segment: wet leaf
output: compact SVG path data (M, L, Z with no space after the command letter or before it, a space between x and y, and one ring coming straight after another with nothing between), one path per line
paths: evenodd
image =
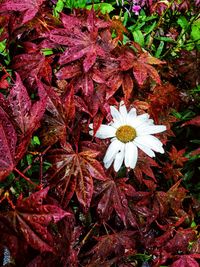
M23 14L23 19L22 23L25 23L34 18L43 2L45 1L43 0L7 0L2 3L1 2L0 11L0 12L13 11L25 12Z
M51 162L52 166L49 170L49 179L52 185L56 185L59 189L61 194L61 200L64 202L63 205L66 206L70 200L67 196L67 191L71 192L70 196L72 198L74 191L80 203L86 211L90 206L91 201L93 194L93 179L101 180L103 181L107 179L103 168L99 161L95 159L98 156L99 152L94 150L85 150L82 152L75 152L69 144L67 144L61 149L57 149L51 150L48 159Z
M188 255L184 255L182 256L171 265L173 267L198 267L199 265L199 264L195 259Z
M16 150L17 136L14 127L5 111L3 110L1 106L0 107L0 181L4 179L13 169L15 165L15 161L14 159Z
M4 218L17 234L20 238L21 234L23 237L30 246L42 252L47 251L51 252L55 252L53 241L53 237L47 228L50 223L54 223L55 224L63 218L72 214L63 210L57 206L45 204L43 202L47 195L49 189L48 187L44 189L32 194L27 198L22 198L22 195L18 198L15 210L11 211L5 212L0 215L0 219Z
M131 195L135 192L134 188L130 185L125 183L127 179L123 178L125 179L119 179L115 182L114 180L110 179L109 179L99 186L97 190L96 194L100 200L97 207L97 211L101 219L105 220L109 220L110 217L113 211L114 210L115 210L117 214L123 222L125 226L129 225L135 226L137 225L136 220L129 207L128 202L127 196Z

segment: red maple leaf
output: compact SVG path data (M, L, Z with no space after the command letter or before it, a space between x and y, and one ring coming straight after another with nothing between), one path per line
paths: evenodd
M72 149L71 145L67 143L60 149L54 149L49 152L48 159L52 165L48 172L48 179L51 185L56 185L58 191L60 192L61 200L63 202L63 206L67 206L71 198L75 192L79 202L86 210L89 208L93 194L93 178L100 180L107 180L104 170L100 162L95 159L98 156L99 152L92 150L85 150L81 152L76 152Z
M173 263L171 266L172 267L199 267L199 264L192 256L188 255L183 255L181 256L180 257L180 258L174 262Z
M111 257L115 259L113 263L118 260L120 260L122 256L132 254L135 252L135 244L136 246L134 239L135 232L133 231L123 230L125 231L117 232L119 233L110 234L94 238L99 242L86 254L92 255L88 267L91 266L111 266L109 265L102 265L102 263L106 263L108 259L112 258Z
M200 237L198 237L196 241L192 243L191 253L195 253L200 255Z
M1 212L0 219L12 228L19 238L23 237L30 246L42 252L47 251L51 252L55 252L53 240L53 237L50 233L47 228L50 223L56 223L66 216L71 216L71 214L54 205L42 204L47 195L49 189L48 187L44 189L32 194L26 198L19 197L16 205L14 211L9 211Z
M137 49L139 49L137 55L135 54L133 50L127 47L123 48L123 52L120 56L119 61L120 59L120 65L122 70L126 70L131 69L133 70L133 74L139 86L142 86L148 77L149 77L157 83L160 84L161 82L159 75L157 71L152 65L159 65L165 63L147 53L142 52L141 48L137 45Z
M153 92L149 94L148 99L148 101L150 105L149 109L149 113L153 116L154 120L158 123L159 122L158 118L162 115L167 116L169 112L169 109L173 108L177 109L179 107L180 99L180 95L176 87L169 83L165 83L167 84L158 85L154 87ZM168 115L168 120L170 123L170 118Z
M60 56L59 63L62 65L80 59L84 57L83 64L83 68L84 72L88 72L88 71L94 64L98 56L99 57L104 58L106 54L113 47L110 42L110 47L108 46L109 42L104 40L104 34L101 38L101 34L99 34L99 30L105 28L109 26L108 22L101 21L101 23L99 23L100 20L96 18L93 8L88 14L84 24L82 24L83 21L79 18L73 18L72 16L68 16L62 15L62 21L65 28L64 29L60 28L51 31L49 36L50 40L58 44L65 45L68 47L64 53ZM73 22L75 27L71 28Z
M51 83L52 75L52 70L50 65L51 61L51 58L46 58L42 53L38 51L33 51L35 52L31 52L23 54L16 55L13 60L12 64L12 68L17 71L20 75L21 79L26 82L29 86L33 86L34 83L36 79L42 79L49 84Z
M0 79L0 89L7 89L9 86L9 82L8 84L7 77L10 75L8 74L4 74Z
M66 124L67 120L65 112L65 108L59 95L55 92L54 88L47 86L45 86L45 90L47 97L47 102L46 111L43 118L42 123L41 131L40 132L40 136L44 145L51 145L55 143L59 140L60 141L62 141L66 139Z
M158 65L163 64L163 62L151 56L150 54L146 53L142 53L136 61L134 61L133 66L133 73L135 78L140 86L142 86L148 77L149 77L158 84L162 83L161 82L160 77L157 71L152 65L156 64Z
M44 89L40 87L39 83L38 88L43 95L42 94L43 99L41 101L35 102L33 105L27 91L21 80L20 76L16 73L16 81L9 94L7 99L10 110L11 110L10 113L14 122L15 122L22 135L27 135L34 130L36 130L39 125L40 120L43 115L45 109L45 105L46 99L44 95Z
M190 125L199 126L200 128L200 116L196 116L196 117L182 124L182 126Z
M173 165L177 165L178 166L183 167L184 162L188 161L188 158L187 158L183 156L185 154L185 150L187 149L182 149L178 151L177 150L173 145L170 152L168 152L168 153L170 157L170 161L171 160Z
M155 187L156 183L157 183L156 178L152 169L152 167L159 167L159 165L151 158L147 156L142 152L140 150L139 155L139 159L136 168L134 169L134 173L137 179L140 183L145 183L147 187L151 190L153 189L154 191ZM152 179L149 179L150 177ZM146 175L147 177L145 177ZM147 179L145 178L149 178Z
M97 64L93 64L95 65L87 72L84 72L83 69L82 62L78 61L76 61L61 68L56 74L57 78L60 79L71 79L75 89L75 92L79 91L79 89L81 89L84 95L89 96L93 94L95 86L95 83L100 83L100 84L105 82L103 78L102 74L99 70Z
M122 85L122 89L124 94L125 99L128 100L131 96L133 89L133 79L131 71L125 70L120 66L122 58L121 53L124 51L123 50L117 51L118 53L114 56L116 57L108 58L102 62L102 66L100 68L101 73L104 78L105 82L104 82L107 86L108 87L106 91L106 99L108 99L115 94L115 93Z
M176 229L176 233L172 239L168 241L164 247L167 252L171 252L173 254L177 253L180 251L182 251L182 253L186 253L190 251L188 251L189 242L193 242L196 238L197 233L196 232L196 231L190 228L186 229L181 229L181 228L177 230Z
M186 197L187 193L187 191L184 187L180 186L181 180L181 179L173 185L166 193L167 197L167 199L166 199L170 206L172 210L173 210L177 217L180 217L185 216L185 218L189 216L188 215L184 210L183 206L183 202Z
M160 85L160 78L158 73L152 65L155 64L160 64L164 63L144 52L139 48L138 56L131 47L124 46L118 47L111 52L112 54L111 56L106 58L102 61L100 69L105 80L106 80L106 85L110 88L106 92L106 98L108 99L115 94L116 91L122 86L123 93L126 100L131 98L134 87L134 76L139 86L143 85L149 76L150 78Z
M34 18L37 13L38 12L40 7L44 1L45 0L6 0L2 3L1 4L0 9L0 13L8 11L15 11L24 12L23 15L23 20L22 22L23 24Z
M1 179L5 178L6 174L8 175L12 170L25 153L28 143L29 143L33 133L39 126L46 107L46 98L44 94L44 89L38 84L39 95L41 99L33 104L32 103L26 89L22 83L20 76L16 72L16 80L14 85L11 89L7 99L2 95L0 95L1 126L0 134L2 143L1 147L2 151L1 155L3 156L0 166L2 172L1 175ZM18 142L18 145L16 149L16 142Z
M163 172L167 180L173 179L176 183L183 175L181 172L181 169L176 167L172 164L167 162L168 163L165 163L162 169Z
M14 127L5 111L0 107L0 181L4 179L13 169L15 165L15 161L14 159L16 150L17 136Z
M123 222L125 226L130 225L134 227L137 225L136 220L129 207L127 198L128 196L132 196L135 191L135 190L130 184L126 184L127 178L116 179L118 180L109 179L107 180L96 188L96 197L101 197L99 203L98 201L97 211L101 219L108 221L114 209Z

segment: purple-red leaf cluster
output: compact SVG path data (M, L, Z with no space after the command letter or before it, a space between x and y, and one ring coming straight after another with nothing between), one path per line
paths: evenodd
M170 143L174 136L173 125L177 121L172 115L172 110L180 107L182 103L181 92L162 71L163 66L169 67L168 63L155 58L133 41L123 44L123 34L128 32L119 19L109 17L93 10L73 10L72 14L65 8L58 19L52 16L52 6L58 1L34 0L3 0L0 5L0 26L4 28L0 35L0 40L6 40L6 48L10 56L9 65L1 65L0 78L0 255L0 264L27 267L68 266L107 267L116 266L123 267L148 265L154 267L167 266L198 266L200 247L198 228L195 224L196 215L200 210L199 202L192 197L184 187L184 167L188 162L185 148ZM101 124L107 124L111 122L110 106L118 106L122 99L129 110L135 106L138 114L148 113L157 124L167 125L167 131L160 135L160 139L164 145L166 153L153 159L141 152L134 170L125 169L123 165L117 174L111 166L108 170L103 167L103 158L111 141L92 137L89 133L89 124L93 123L94 134ZM180 126L199 126L199 115ZM181 73L189 75L190 71L180 59ZM179 127L183 130L188 127Z

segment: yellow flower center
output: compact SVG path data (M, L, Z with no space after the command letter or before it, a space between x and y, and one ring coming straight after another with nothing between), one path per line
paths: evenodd
M137 134L136 135L136 130L132 127L128 125L124 125L122 126L121 126L117 129L116 134L117 139L124 143L126 143L134 140Z

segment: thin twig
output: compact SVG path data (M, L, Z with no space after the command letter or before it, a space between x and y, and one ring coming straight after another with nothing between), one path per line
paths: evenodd
M32 181L31 180L31 179L27 177L21 172L16 168L14 168L14 172L15 171L23 178L28 182L36 187L39 186L37 184Z

